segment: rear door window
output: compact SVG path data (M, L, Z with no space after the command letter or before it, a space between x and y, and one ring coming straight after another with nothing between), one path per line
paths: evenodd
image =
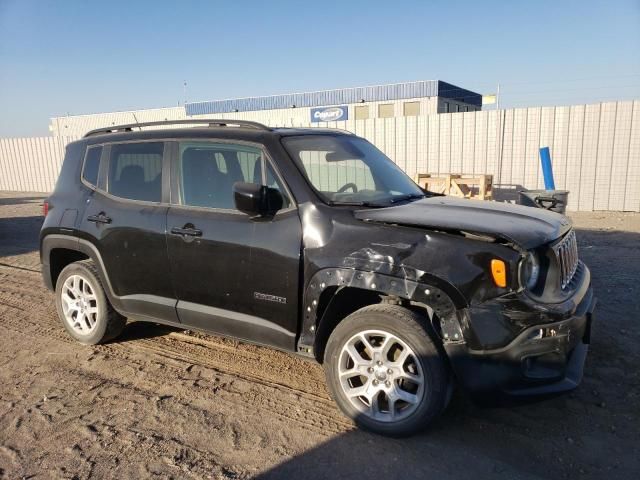
M82 178L90 185L95 187L97 184L100 165L100 161L102 153L102 146L89 147L86 153L82 175Z
M111 149L108 182L108 192L112 195L127 199L154 202L162 202L162 162L164 146L163 142L142 142L138 143L112 144Z

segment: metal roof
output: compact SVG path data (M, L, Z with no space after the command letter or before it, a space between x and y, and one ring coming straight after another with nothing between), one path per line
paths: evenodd
M382 101L412 98L433 97L437 96L454 99L477 106L481 106L481 95L445 82L437 80L413 82L310 92L212 101L189 103L185 105L186 115L197 115L279 109L295 107L309 107L348 104L371 101Z

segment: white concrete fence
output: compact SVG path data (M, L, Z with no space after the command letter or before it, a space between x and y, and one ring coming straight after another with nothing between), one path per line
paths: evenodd
M545 107L362 120L351 120L339 122L297 124L293 126L335 127L349 130L372 141L412 177L417 173L446 174L492 174L494 178L494 195L498 198L515 198L517 190L543 188L538 148L549 145L551 151L556 188L570 190L569 209L584 211L603 210L640 212L640 100L556 107ZM0 190L31 191L52 191L60 168L65 144L75 139L68 137L45 137L37 138L0 139Z

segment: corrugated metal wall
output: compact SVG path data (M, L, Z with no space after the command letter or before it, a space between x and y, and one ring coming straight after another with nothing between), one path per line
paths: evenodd
M583 105L444 114L415 117L380 118L326 123L293 122L293 126L335 127L349 130L372 141L412 177L418 173L443 174L447 173L476 174L486 173L494 175L494 187L497 198L516 198L518 188L543 188L543 180L539 164L538 147L550 146L557 188L570 190L569 210L599 210L628 211L640 212L640 100ZM53 187L62 156L62 146L68 139L54 138L0 140L0 190L47 191ZM275 120L267 123L276 126L283 124ZM246 119L253 119L245 112Z
M53 188L62 164L66 144L77 139L73 137L37 137L35 138L10 138L0 139L0 190L42 192L50 192Z
M568 210L584 211L603 210L640 212L640 101L626 101L572 106L524 108L506 110L443 114L419 117L402 117L357 121L351 120L318 124L302 123L295 126L327 126L346 129L366 138L381 149L412 177L417 173L444 174L494 174L494 194L499 199L517 199L517 190L544 188L538 150L543 146L549 146L551 151L556 188L570 190Z

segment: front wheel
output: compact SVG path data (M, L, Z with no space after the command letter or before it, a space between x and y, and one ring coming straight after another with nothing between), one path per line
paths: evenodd
M331 334L325 351L324 366L328 384L333 396L341 410L359 426L377 433L393 436L405 436L413 434L424 428L442 412L447 405L450 382L448 369L425 325L425 319L416 313L400 306L380 304L366 307L355 312L343 320Z

